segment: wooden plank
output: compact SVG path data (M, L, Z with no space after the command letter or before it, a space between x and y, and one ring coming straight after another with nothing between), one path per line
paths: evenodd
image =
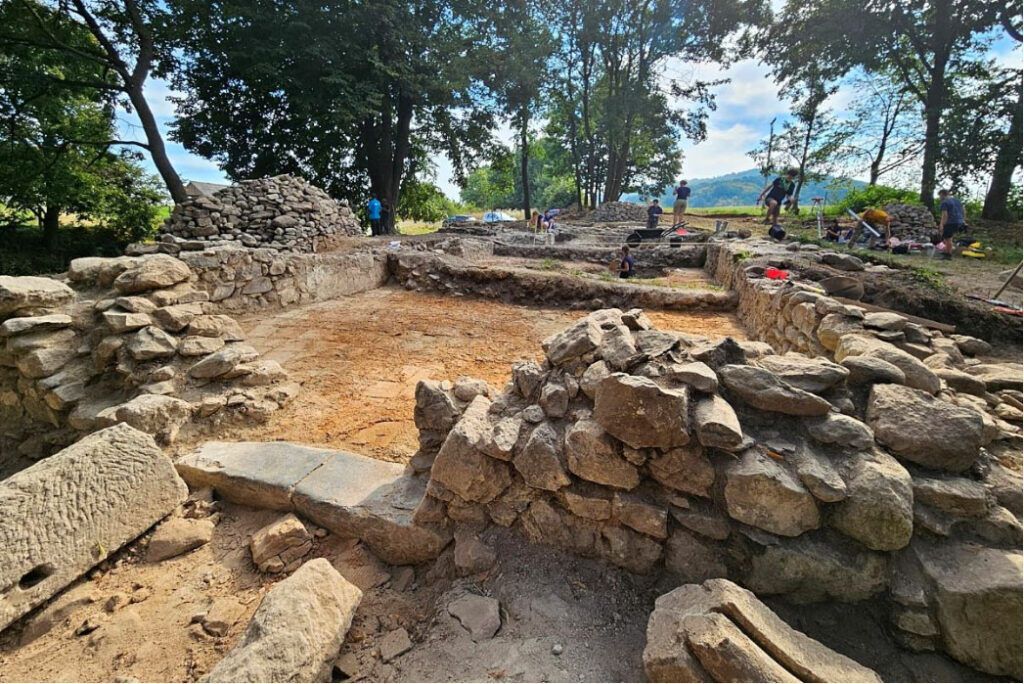
M895 313L904 317L909 321L944 333L950 334L956 331L956 325L947 324L916 316L884 307L841 297L831 297L844 304L860 307L870 312L876 312Z

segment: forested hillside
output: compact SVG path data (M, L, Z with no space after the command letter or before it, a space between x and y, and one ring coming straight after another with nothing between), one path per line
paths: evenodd
M737 206L753 205L767 182L758 170L751 169L710 178L689 179L688 183L692 189L690 206L695 208L706 207ZM866 183L849 179L827 178L818 182L808 181L801 191L802 203L809 206L811 198L818 196L825 197L827 203L834 203L842 199L850 189L864 187ZM661 197L662 204L671 205L673 198L672 187L668 187Z

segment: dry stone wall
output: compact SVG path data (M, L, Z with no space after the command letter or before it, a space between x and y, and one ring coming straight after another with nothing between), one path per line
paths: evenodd
M177 205L160 233L190 240L211 241L234 241L245 247L267 246L283 250L306 252L320 251L340 236L362 235L363 232L346 201L338 202L322 190L293 175L282 175L237 183L211 196L201 196Z
M993 422L989 412L917 359L865 331L842 335L836 362L794 353L777 355L766 343L707 339L655 330L640 310L598 310L543 343L544 363L516 363L510 383L498 394L479 382L419 383L415 418L422 444L412 467L430 471L427 493L414 518L422 525L480 528L491 524L516 528L529 539L600 557L638 573L665 572L686 583L728 577L760 595L782 595L797 601L891 599L895 629L913 649L943 649L963 661L992 674L1020 676L1021 636L992 626L1020 620L1020 510L1002 483L1020 476L1008 471L993 454L1001 445L1019 449L1020 425ZM954 564L965 548L985 557L992 567L983 582ZM976 599L1001 606L984 615L954 608Z
M220 420L232 415L264 420L297 392L278 363L261 360L234 319L219 313L206 291L196 287L197 274L183 261L165 254L134 257L74 259L65 279L0 277L0 337L4 342L0 362L0 424L4 469L10 469L19 460L43 457L98 429L123 421L165 443L173 441L182 427L196 420Z
M591 309L609 306L642 306L659 309L720 311L733 309L736 304L735 294L725 291L697 290L645 287L618 281L610 282L524 269L476 266L464 260L439 254L398 252L389 255L389 271L396 282L410 290L440 292L456 296L469 294L513 303L555 305Z

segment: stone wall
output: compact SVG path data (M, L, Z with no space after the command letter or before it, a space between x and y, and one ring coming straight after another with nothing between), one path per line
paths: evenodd
M844 333L834 361L795 354L776 355L766 343L712 340L654 330L641 311L599 310L543 343L545 362L514 364L512 381L498 393L478 381L420 382L415 417L422 443L412 467L429 471L428 494L415 515L419 524L478 530L491 524L516 528L529 539L599 557L639 573L665 572L686 583L724 576L762 595L781 595L795 601L859 601L874 597L891 600L893 629L911 649L941 649L968 664L994 674L1021 676L1021 650L1020 624L1021 539L1019 477L993 455L1001 448L1020 449L1020 424L996 423L957 376L943 375L867 331ZM989 375L979 392L995 396L1006 381ZM978 602L986 611L963 609Z
M211 197L201 196L177 205L161 229L161 233L191 240L212 241L230 240L246 247L268 246L284 250L308 252L320 251L323 242L339 235L362 235L363 231L346 202L338 202L322 190L295 176L282 175L241 182L218 192Z
M220 310L237 313L302 304L350 295L382 286L388 280L387 259L383 249L366 248L358 250L320 254L285 253L266 248L246 249L218 247L197 252L181 252L180 257L196 275L196 286L209 294L210 302Z
M621 258L621 246L595 247L569 244L552 246L516 243L496 242L494 246L494 255L539 259L552 259L607 264ZM675 247L641 247L631 250L639 269L660 268L699 268L705 266L706 248L704 244Z
M244 343L244 334L233 318L218 313L207 292L197 286L197 276L184 261L162 254L133 257L74 259L65 279L0 277L0 336L3 340L0 368L0 470L7 472L23 467L27 460L43 457L98 429L123 421L165 443L173 442L182 427L198 422L242 417L263 420L297 392L277 362L261 361L255 349Z
M471 262L442 255L399 252L390 254L389 269L395 282L411 290L422 291L435 291L458 296L471 295L525 305L550 305L592 309L608 306L638 306L670 310L720 311L733 309L736 304L735 294L726 291L690 290L641 286L617 281L605 281L524 269L474 266Z

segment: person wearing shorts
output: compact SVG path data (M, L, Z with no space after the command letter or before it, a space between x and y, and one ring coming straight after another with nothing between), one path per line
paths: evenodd
M940 199L940 214L939 229L945 250L940 257L944 259L951 259L953 251L953 235L966 230L964 210L960 201L952 195L951 191L947 189L941 189L939 193Z
M783 201L790 202L795 190L795 180L798 175L797 169L788 169L784 176L776 177L770 185L765 188L759 196L757 202L759 206L763 202L768 211L767 222L773 226L779 223L779 215Z
M680 222L688 207L688 199L691 193L691 188L689 188L686 180L681 180L679 184L674 190L675 200L673 204L673 225L677 225Z

